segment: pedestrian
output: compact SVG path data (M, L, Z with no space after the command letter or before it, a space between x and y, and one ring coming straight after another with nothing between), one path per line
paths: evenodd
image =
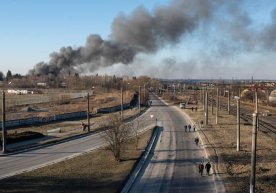
M193 125L193 129L195 133L196 125Z
M194 107L192 107L192 111L194 111Z
M198 136L197 138L196 136L195 141L195 142L198 147L199 140Z
M189 123L188 128L190 132L191 129L191 125Z
M199 167L199 172L202 177L203 175L204 166L202 162L201 162L198 167Z
M205 166L206 171L208 175L209 175L211 167L211 166L210 162L207 162Z
M185 132L187 132L187 125L185 125L184 128L185 128Z
M84 131L85 131L87 127L87 126L83 121L81 125L83 130Z

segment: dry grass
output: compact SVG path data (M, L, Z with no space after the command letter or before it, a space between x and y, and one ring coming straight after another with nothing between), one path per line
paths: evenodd
M141 154L149 140L153 130L149 130L140 136L139 145L139 150L135 150L135 144L134 140L130 141L126 146L122 154L124 161L118 162L114 160L112 153L104 149L100 149L84 155L49 166L19 175L0 181L0 192L19 193L27 192L30 193L43 193L50 192L54 193L58 192L75 193L93 192L102 193L109 192L107 193L117 192L121 189L127 177Z
M8 120L20 119L24 118L37 117L53 116L53 115L71 112L86 111L87 109L87 99L82 97L71 99L70 97L70 93L62 93L58 90L56 93L46 94L22 95L6 95L7 110L6 115ZM95 113L97 108L116 106L121 104L121 94L119 90L110 90L109 92L105 92L100 90L90 97L90 112ZM133 92L127 91L124 94L124 103L129 103L132 97ZM82 91L78 91L80 96L86 96ZM28 111L28 106L35 110L32 111ZM48 100L50 102L43 102ZM0 107L1 110L1 104Z

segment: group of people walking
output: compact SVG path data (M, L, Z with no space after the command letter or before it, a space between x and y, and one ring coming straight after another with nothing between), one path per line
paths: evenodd
M190 132L192 127L191 124L187 124L189 125L184 125L185 132L187 132L188 129ZM196 127L197 126L193 125L193 131L195 132Z
M206 169L206 172L209 176L210 174L211 165L210 162L207 162L205 165L205 168L204 165L202 162L201 162L198 167L199 167L199 172L202 177L203 175L204 168Z

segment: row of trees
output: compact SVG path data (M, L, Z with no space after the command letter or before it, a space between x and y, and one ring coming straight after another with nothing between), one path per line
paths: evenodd
M17 73L13 75L11 71L9 69L6 74L6 77L3 72L0 71L0 81L6 81L4 80L8 81L15 78L18 79L22 78L22 75Z

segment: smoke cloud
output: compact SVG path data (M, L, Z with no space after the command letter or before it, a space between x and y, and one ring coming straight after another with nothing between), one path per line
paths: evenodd
M112 31L109 40L103 40L100 35L92 34L87 39L86 45L78 48L66 47L62 47L59 52L53 52L50 56L50 60L48 63L42 62L38 63L30 72L32 74L57 75L69 72L75 71L75 67L85 65L92 72L101 68L111 66L118 63L127 64L132 63L138 53L154 53L164 45L174 45L179 42L182 36L195 30L200 23L209 21L218 5L220 5L223 0L195 0L191 1L177 0L172 0L170 5L157 7L152 11L148 11L143 7L139 7L130 15L119 14L112 23Z

